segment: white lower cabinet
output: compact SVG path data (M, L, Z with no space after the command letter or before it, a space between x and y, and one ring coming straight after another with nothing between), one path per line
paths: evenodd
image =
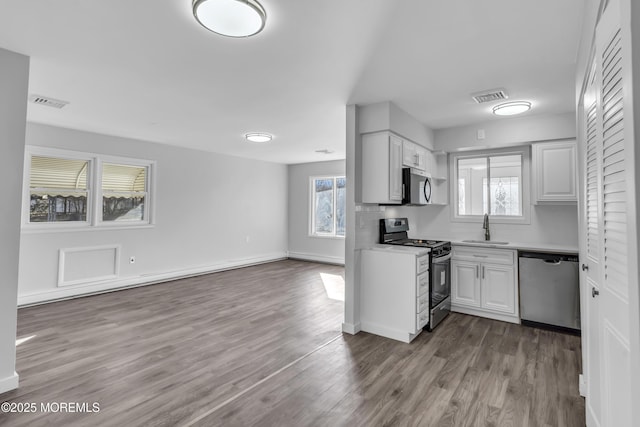
M517 252L513 250L489 249L478 247L454 246L452 261L452 311L476 315L516 323L520 322L519 318L517 272Z
M422 331L429 321L429 285L428 254L418 256L413 252L402 252L394 250L361 250L360 327L362 331L409 343Z
M472 262L452 260L452 304L462 304L474 307L480 307L481 303L480 296L479 264Z

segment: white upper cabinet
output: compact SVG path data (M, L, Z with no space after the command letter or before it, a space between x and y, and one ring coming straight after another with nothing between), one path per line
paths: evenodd
M403 143L402 139L388 132L380 132L362 135L362 203L389 204L402 204L402 169Z
M425 171L427 170L427 149L417 144L407 140L403 140L403 161L402 159L403 166L408 167L414 168Z
M576 143L574 139L570 141L538 143L532 145L533 155L533 171L534 177L533 184L536 203L544 204L555 203L577 203L577 174L576 170L577 160Z

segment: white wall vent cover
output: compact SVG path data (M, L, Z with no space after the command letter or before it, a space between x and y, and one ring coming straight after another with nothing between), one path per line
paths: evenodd
M491 89L493 90L488 90L471 94L471 95L475 102L479 104L483 103L508 99L508 96L505 89Z
M29 101L35 104L48 106L60 109L69 104L69 102L38 95L33 94L29 96Z

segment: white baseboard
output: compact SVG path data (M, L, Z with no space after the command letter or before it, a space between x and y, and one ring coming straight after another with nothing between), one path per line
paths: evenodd
M344 258L323 255L298 252L289 252L289 258L303 260L308 261L312 261L330 264L342 265L346 264Z
M360 323L353 324L347 323L342 323L342 331L349 334L354 335L360 332L361 328Z
M586 397L586 385L585 378L583 374L580 374L579 377L579 392L580 396L585 397Z
M415 337L421 333L421 331L415 334L407 333L409 332L389 328L385 326L367 322L361 322L361 331L370 333L392 339L406 343L410 343Z
M178 279L260 264L286 259L288 254L281 252L257 257L226 261L214 264L167 272L147 274L138 276L98 282L60 288L18 296L18 303L19 307L84 296L129 288L149 285Z
M0 379L0 394L13 390L18 388L19 384L19 376L18 374L14 372L15 373L11 376L6 378Z
M521 323L519 317L510 315L505 315L482 310L481 309L469 308L463 306L451 305L451 312L455 312L477 316L511 323L519 324Z

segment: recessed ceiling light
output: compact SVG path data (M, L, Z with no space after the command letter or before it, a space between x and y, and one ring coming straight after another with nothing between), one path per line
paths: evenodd
M224 36L240 38L241 37L248 37L259 33L264 27L266 20L266 13L263 7L256 0L193 0L193 12L197 21L206 28L211 31Z
M248 133L244 135L246 136L245 137L248 141L258 143L266 143L271 141L273 137L272 135L265 133Z
M509 102L497 105L498 106L493 107L493 113L496 115L504 116L520 114L527 111L531 108L531 103L526 101L515 101L513 102Z

